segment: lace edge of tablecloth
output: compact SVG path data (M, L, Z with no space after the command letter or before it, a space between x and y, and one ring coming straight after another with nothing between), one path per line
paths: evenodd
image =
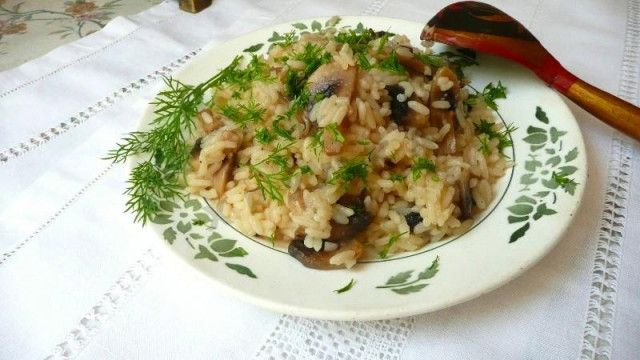
M608 183L605 195L604 209L600 223L600 229L593 268L591 287L580 355L580 359L610 359L612 351L615 313L616 307L616 292L620 269L628 203L628 194L631 176L632 152L632 144L615 134L611 144L610 164L608 171ZM638 99L639 82L638 69L640 65L640 0L629 0L627 4L627 22L621 76L618 93L620 97L632 103L636 103Z

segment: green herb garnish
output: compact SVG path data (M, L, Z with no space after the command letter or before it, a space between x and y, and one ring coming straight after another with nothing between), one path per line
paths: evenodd
M345 164L333 173L331 178L326 182L332 185L339 184L344 187L348 188L351 181L356 179L360 179L366 184L367 177L368 173L368 163L364 161L353 160Z
M410 169L411 171L413 180L415 181L419 179L421 175L423 170L434 173L436 172L436 166L434 162L423 157L419 157L413 161L413 164Z
M386 31L380 40L378 47L376 50L376 54L380 54L384 48L385 45L388 41L390 33L387 32Z
M350 290L351 290L355 283L355 280L352 278L348 284L341 288L333 291L339 294L346 292Z
M378 254L381 259L385 259L387 257L388 253L393 245L394 244L398 241L400 237L408 233L409 232L404 232L400 234L390 234L389 240L388 241L383 248Z
M314 173L310 166L306 165L303 166L299 168L299 169L302 175L307 174L314 174Z
M295 129L295 125L293 125L288 129L281 127L280 124L281 121L285 120L284 116L280 115L274 119L272 125L273 133L278 136L286 140L294 140L294 138L292 134Z
M399 62L397 58L397 54L394 50L389 57L383 60L379 63L377 67L392 73L399 74L406 74L406 70Z
M339 43L348 44L354 52L360 52L369 48L369 43L374 40L385 35L378 35L374 30L370 29L356 28L355 30L351 30L351 29L337 33L335 36L335 41Z
M495 101L498 99L506 99L506 94L507 88L502 85L500 81L498 81L498 85L496 87L492 82L488 83L480 94L476 89L476 94L470 94L466 102L468 104L475 104L480 97L487 106L497 112L498 106Z
M373 66L370 62L367 56L366 51L361 51L363 52L359 52L355 53L355 58L358 65L361 69L365 70L369 70L373 68Z
M322 128L317 128L311 136L311 140L308 146L308 148L312 150L316 156L319 156L319 150L324 147L324 143L323 136L324 129Z
M236 57L232 62L232 64L220 73L222 77L221 82L226 84L229 86L237 86L240 90L245 91L256 81L269 82L275 79L270 77L270 66L258 56L254 54L251 54L251 59L245 68L242 69L238 67L239 61L243 58L240 56Z
M275 42L271 45L273 46L277 46L276 45L283 47L281 48L286 48L292 45L297 41L299 37L296 35L296 31L295 30L291 30L290 32L283 35L281 41Z
M327 129L331 134L334 140L339 142L344 143L345 139L341 132L338 129L338 124L336 123L331 123L325 127L326 131Z
M392 173L389 179L394 182L402 182L405 180L406 176L401 175L397 173Z
M366 146L364 145L370 145L371 143L370 141L366 140L360 140L356 142L360 145Z
M487 141L489 139L497 138L499 141L497 147L501 155L503 155L503 151L504 149L513 145L512 141L510 138L510 134L517 129L513 124L510 124L500 131L493 130L494 124L482 118L478 124L474 124L476 131L482 134L486 134L487 136L484 140L484 144L486 147L486 152L483 150L482 145L483 139L479 137L481 142L481 146L480 150L488 154L489 151Z
M459 79L464 78L463 68L479 64L475 59L476 57L475 52L469 49L458 49L456 53L448 51L439 54L439 55L447 58L447 62L453 69Z
M268 129L267 128L263 128L255 131L254 138L261 144L265 145L271 143L276 137L274 134L270 133Z
M478 136L478 138L480 141L480 145L479 149L483 154L488 155L490 154L489 143L488 145L489 136Z
M256 164L245 164L249 169L251 178L255 179L257 185L264 199L270 198L280 203L284 202L282 191L287 187L292 175L288 165L288 158L283 152L293 145L294 141L286 145L278 144L270 155ZM270 163L280 167L279 171L272 173L268 173L262 170L259 166L266 163Z
M151 122L152 130L133 132L123 138L123 142L118 144L116 149L109 151L106 159L116 163L124 162L132 156L147 154L147 160L138 163L132 171L128 181L129 186L125 191L129 198L126 204L126 211L135 214L134 221L145 225L147 221L153 220L160 209L158 204L163 200L182 199L181 186L178 181L183 175L189 159L191 149L186 142L195 127L194 120L199 108L203 103L205 93L211 89L237 81L237 74L246 70L237 69L243 56L236 56L228 66L206 81L196 86L188 85L171 78L165 78L164 81L168 89L159 93L151 104L156 106L155 117ZM261 72L259 75L254 66L251 76L248 71L245 78L264 79Z
M556 182L559 186L563 188L564 191L572 195L573 195L578 184L574 179L568 177L568 175L561 171L556 173L555 170L552 174L552 180Z
M330 53L325 51L323 46L316 44L311 43L307 43L304 48L302 52L296 52L292 53L292 58L303 62L308 65L304 70L304 74L307 76L311 75L320 65L330 62L332 57Z
M427 65L430 65L437 68L444 66L447 62L447 58L443 56L436 54L435 54L414 53L414 56L420 60Z
M298 95L294 97L292 101L289 109L286 114L287 117L290 118L299 111L303 111L306 107L309 102L310 98L310 93L309 88L305 86Z
M262 116L266 113L266 109L261 107L252 99L250 99L247 104L242 104L235 106L225 105L220 108L223 114L224 115L231 120L242 127L243 129L247 129L249 123L258 123L263 122Z

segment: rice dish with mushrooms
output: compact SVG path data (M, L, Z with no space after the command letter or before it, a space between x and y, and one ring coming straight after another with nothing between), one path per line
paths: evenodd
M331 28L288 38L271 46L266 55L237 59L225 70L233 80L212 90L210 105L197 114L193 148L186 176L187 188L191 193L209 199L242 233L278 242L288 247L289 253L308 267L327 269L351 267L359 260L389 257L395 253L418 250L428 243L465 232L473 224L473 216L486 208L493 198L492 186L511 164L502 151L509 146L508 132L480 94L469 95L467 78L463 78L452 57L432 53L431 47L413 46L406 36L360 28L355 30Z

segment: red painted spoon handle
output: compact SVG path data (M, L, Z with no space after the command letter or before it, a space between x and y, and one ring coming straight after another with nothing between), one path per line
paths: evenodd
M587 111L604 122L626 134L640 141L640 108L633 105L591 85L579 79L577 79L569 88L565 94L568 98Z
M522 24L493 6L475 1L464 1L449 5L430 20L420 36L424 40L430 40L492 54L518 62L533 71L546 83L604 122L640 141L640 108L595 87L579 79L565 69Z

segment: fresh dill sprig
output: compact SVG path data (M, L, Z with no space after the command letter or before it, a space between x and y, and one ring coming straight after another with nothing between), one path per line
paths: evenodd
M322 45L310 43L306 43L302 51L302 52L292 52L292 58L299 61L303 62L307 65L303 73L307 76L311 75L320 65L330 62L332 57L330 53L324 50L324 46Z
M436 166L434 162L423 157L419 157L414 160L412 165L410 169L414 181L418 180L421 177L423 169L434 174L436 171Z
M348 162L342 166L332 174L331 178L326 182L332 185L339 184L344 187L348 189L351 181L358 179L362 180L366 184L367 180L369 165L367 162L359 160L353 160Z
M257 81L264 82L270 82L276 80L270 76L270 66L263 60L255 54L251 54L251 59L245 68L240 68L236 66L225 74L222 82L230 86L236 86L243 91L249 89L252 84Z
M459 79L464 78L463 68L479 64L475 59L475 54L473 51L466 49L458 49L456 53L448 51L437 54L431 53L432 54L414 53L414 56L421 60L425 64L438 68L446 65L452 67Z
M255 179L257 185L264 199L268 198L276 201L280 203L284 203L283 190L287 185L293 174L289 168L288 161L288 157L284 152L295 143L291 142L285 145L277 144L272 153L262 160L254 164L249 163L245 164L249 169L251 178ZM279 171L271 173L263 171L259 166L268 163L273 164L279 167Z
M286 113L286 117L290 118L299 111L303 111L306 107L309 102L310 98L310 93L309 88L305 86L301 92L291 101L290 107Z
M291 30L291 31L283 35L283 39L281 41L275 42L271 45L273 46L277 46L276 45L283 47L281 48L286 48L294 44L299 38L296 34L296 30Z
M370 47L369 43L372 41L384 36L387 32L382 33L378 33L372 29L360 29L353 30L351 29L337 33L335 36L335 41L344 44L348 44L355 53L360 52L369 48Z
M376 50L376 54L380 54L384 48L389 39L390 33L386 31L380 40L380 41Z
M494 85L492 81L486 85L481 93L476 90L476 94L470 94L465 102L470 105L475 104L480 97L488 107L496 112L498 110L498 106L495 101L498 99L506 99L506 94L507 88L498 81L498 85Z
M443 56L436 54L431 53L429 54L421 53L417 53L417 52L413 55L427 65L430 65L436 68L439 68L447 64L447 58Z
M158 214L160 201L181 198L178 181L187 165L191 150L187 143L188 137L195 128L194 119L207 91L229 82L238 71L242 56L236 56L228 66L206 81L196 86L185 84L177 79L165 78L164 81L168 89L160 92L151 104L155 105L154 118L151 122L151 130L133 132L124 137L123 142L116 144L116 149L109 151L105 159L119 164L136 155L148 155L147 160L139 162L132 171L128 181L130 185L125 192L129 197L126 210L135 214L134 221L139 221L144 225Z
M263 122L262 116L266 113L267 109L260 107L252 98L245 104L240 104L236 106L229 105L225 105L220 108L223 114L224 115L231 120L242 127L243 129L247 129L249 123L258 123Z
M448 51L440 53L439 55L447 58L448 65L452 67L458 78L461 79L465 77L463 72L463 68L479 64L476 60L476 56L475 52L469 49L457 49L456 53Z
M255 130L254 137L260 144L266 145L270 143L274 140L275 140L276 136L270 132L267 128L261 128L263 129Z
M352 278L348 284L343 287L339 289L334 290L335 293L340 294L348 291L352 289L355 284L356 281Z
M292 134L295 129L296 125L292 125L289 129L280 126L280 122L286 119L284 116L281 115L276 117L273 121L272 126L273 133L278 136L286 140L294 140L294 138Z
M319 128L315 130L311 136L311 140L309 143L308 148L312 150L316 156L319 156L319 150L323 148L324 146L324 141L323 136L324 128Z
M513 124L510 124L500 131L493 130L494 124L482 118L479 123L473 125L478 133L487 135L484 140L486 145L487 139L491 139L496 138L500 141L497 146L500 154L503 155L503 150L508 147L512 147L513 143L510 137L510 134L517 129ZM481 151L482 149L482 143L483 139L479 137L481 144ZM488 154L488 146L486 150Z
M160 199L166 199L183 198L180 191L181 187L175 180L181 174L175 171L168 171L148 161L144 161L132 169L128 183L131 185L124 191L129 198L126 204L126 211L135 214L134 222L141 221L144 226L148 220L152 220L159 210L159 205Z
M302 175L309 174L315 174L309 165L305 165L300 167L299 168L300 172Z
M331 123L324 128L329 131L333 138L333 140L343 143L344 143L345 139L341 132L339 131L337 123Z
M304 110L310 99L310 92L306 84L310 75L318 69L321 65L326 64L331 61L331 54L324 50L324 46L311 43L307 43L301 52L293 52L291 55L293 59L303 62L307 65L303 71L290 71L286 74L284 82L285 84L285 95L292 99L290 108L286 114L288 118L292 117L296 112Z
M385 259L387 257L388 253L393 245L404 235L409 233L405 231L405 232L398 234L390 234L389 240L388 241L383 248L378 254L381 259Z
M574 179L567 177L569 176L562 171L558 172L552 171L552 180L556 182L564 191L572 195L573 195L575 191L578 184Z
M490 154L489 143L488 145L489 136L485 135L486 136L478 136L478 138L480 141L480 145L479 149L483 154L488 155Z
M397 173L392 173L389 179L394 182L402 182L405 180L406 176L401 175Z
M358 52L354 54L356 59L356 61L359 67L364 70L369 70L373 68L373 66L369 60L365 51L361 52Z
M402 66L398 60L397 55L394 50L389 57L381 61L377 66L379 68L387 71L393 73L403 75L401 74L406 74L406 69Z

